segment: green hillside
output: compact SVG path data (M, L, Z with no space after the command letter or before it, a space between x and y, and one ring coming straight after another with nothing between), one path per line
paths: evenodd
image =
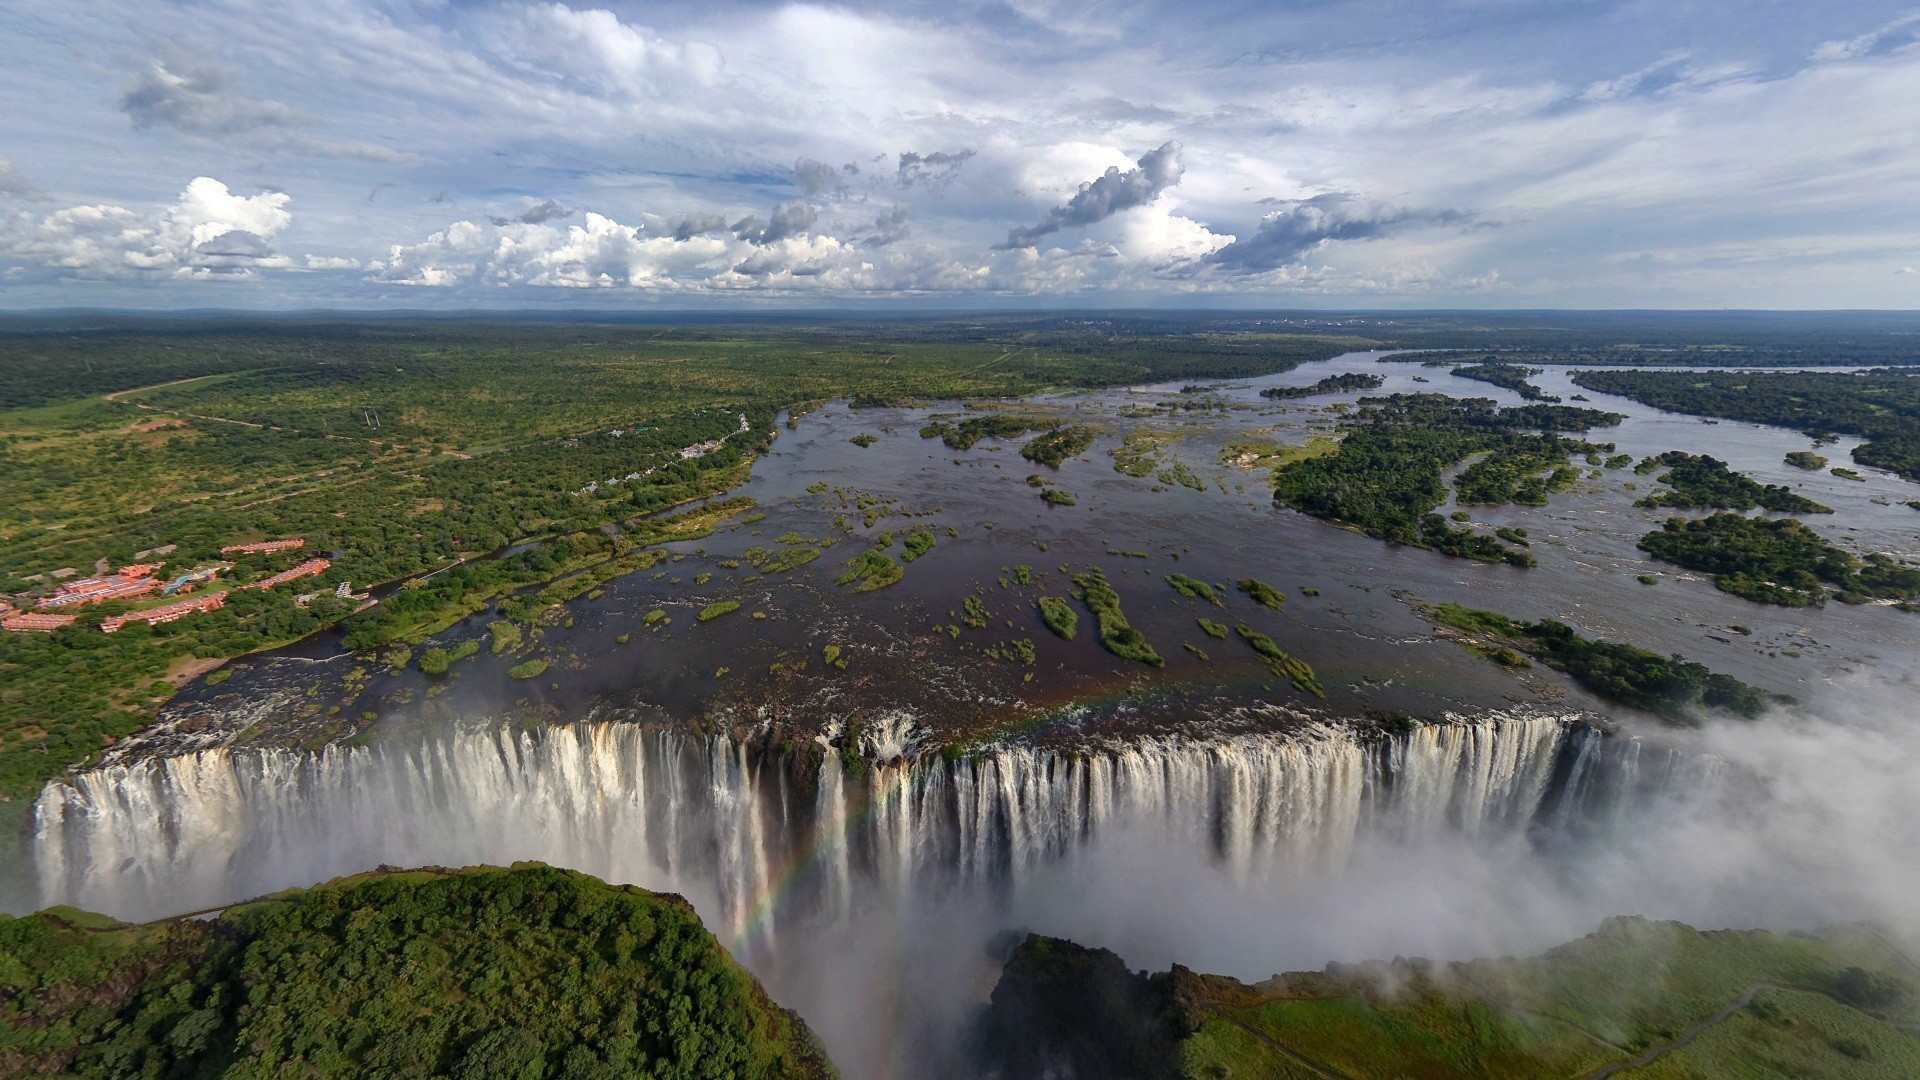
M685 901L536 864L513 867L374 873L227 909L211 920L181 919L134 926L65 908L0 921L0 1075L99 1077L314 1077L613 1078L811 1078L837 1075L802 1020L778 1006L728 957Z
M1732 931L1701 932L1679 923L1610 919L1598 932L1534 957L1436 965L1408 960L1285 974L1254 985L1176 967L1162 974L1134 973L1113 953L1037 936L1028 937L1006 966L981 1030L983 1052L1008 1080L1070 1072L1081 1077L1295 1078L1616 1077L1637 1080L1727 1077L1909 1077L1920 1075L1914 963L1869 929L1849 927L1814 936Z

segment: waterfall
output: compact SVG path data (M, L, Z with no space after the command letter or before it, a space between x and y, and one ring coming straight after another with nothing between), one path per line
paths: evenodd
M829 752L814 776L796 779L781 761L724 736L698 737L619 722L587 722L530 729L482 723L320 751L222 748L83 771L45 788L36 804L33 850L41 899L139 919L210 906L385 865L457 865L539 859L613 880L688 893L723 933L769 946L783 906L845 911L856 889L941 889L1006 881L1120 829L1145 824L1189 837L1238 875L1337 871L1359 838L1374 834L1412 843L1449 829L1473 837L1566 832L1576 823L1613 820L1645 795L1648 782L1685 783L1681 756L1559 718L1497 718L1420 727L1403 736L1365 736L1335 725L1215 738L1147 737L1071 751L1009 744L960 758L896 756L851 773Z

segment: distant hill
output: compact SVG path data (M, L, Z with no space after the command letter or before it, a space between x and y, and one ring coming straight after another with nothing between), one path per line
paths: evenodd
M1541 1078L1920 1077L1920 1042L1913 962L1868 928L1847 927L1812 936L1732 931L1703 932L1679 923L1620 918L1607 921L1598 932L1531 958L1436 964L1408 959L1282 975L1254 985L1175 967L1165 973L1135 973L1115 954L1037 935L1026 938L1007 964L978 1034L984 1069L1008 1080L1046 1076L1234 1078L1421 1077Z

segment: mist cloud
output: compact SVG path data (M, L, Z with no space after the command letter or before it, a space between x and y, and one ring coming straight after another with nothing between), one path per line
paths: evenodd
M1044 220L1036 224L1011 230L1001 249L1032 247L1041 237L1069 227L1081 227L1099 222L1118 212L1151 203L1164 190L1178 183L1184 171L1179 159L1182 148L1178 141L1169 141L1138 159L1136 168L1123 171L1111 166L1100 178L1081 184L1077 193L1064 205L1052 209Z

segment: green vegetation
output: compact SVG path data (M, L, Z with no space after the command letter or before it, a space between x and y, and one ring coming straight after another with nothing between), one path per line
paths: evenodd
M1646 404L1672 411L1786 427L1820 439L1836 435L1854 435L1866 440L1852 455L1858 464L1887 469L1909 480L1920 481L1920 379L1888 371L1860 374L1821 372L1657 372L1591 371L1576 373L1575 382L1584 387L1625 396Z
M1828 458L1809 451L1794 451L1786 454L1784 460L1786 464L1808 471L1814 471L1827 467Z
M1502 362L1492 357L1487 357L1477 364L1455 367L1449 372L1454 376L1487 383L1513 391L1526 400L1549 403L1558 403L1560 398L1545 393L1529 381L1533 377L1542 373L1542 369L1519 366Z
M1865 482L1865 477L1855 470L1842 467L1835 467L1829 470L1831 475L1843 479L1858 482Z
M1238 583L1238 589L1259 605L1275 610L1282 610L1286 597L1278 590L1264 582L1248 577Z
M1794 519L1770 520L1722 512L1700 520L1669 519L1661 530L1644 535L1637 546L1656 558L1712 575L1718 589L1752 601L1791 607L1811 606L1833 595L1844 602L1858 603L1873 599L1912 602L1920 598L1920 570L1878 553L1859 559L1826 541L1811 529Z
M1078 622L1078 614L1067 601L1058 598L1042 596L1036 601L1042 620L1051 631L1063 639L1072 640L1077 632Z
M827 666L843 670L848 666L848 661L844 655L842 646L835 644L823 645L822 656L823 663Z
M511 869L393 872L361 876L228 909L216 917L131 926L64 908L0 922L0 1072L82 1077L441 1076L488 1078L616 1076L697 1077L829 1077L834 1072L802 1020L777 1007L706 931L687 902L532 863Z
M1069 425L1045 433L1028 442L1021 450L1022 456L1030 460L1056 468L1067 459L1085 452L1092 444L1098 434L1095 428L1083 425Z
M1773 697L1760 690L1677 655L1668 658L1632 645L1581 638L1567 625L1550 619L1528 623L1446 602L1426 612L1440 624L1492 641L1493 647L1485 653L1498 659L1499 648L1511 648L1541 660L1597 695L1670 718L1685 718L1698 707L1718 708L1749 718L1759 715L1770 703L1792 699ZM1504 660L1505 666L1521 666Z
M1224 603L1219 592L1210 583L1179 573L1166 575L1166 581L1177 592L1184 596L1206 600L1220 607Z
M855 445L864 448L870 447L878 441L876 437L868 433L862 433L852 437L849 441Z
M1317 680L1314 670L1305 662L1291 656L1267 635L1257 632L1242 624L1236 628L1238 633L1263 659L1274 674L1289 679L1296 689L1323 698L1327 695Z
M1221 623L1201 617L1196 619L1197 623L1206 634L1213 638L1224 639L1228 633L1228 627Z
M1889 1077L1920 1074L1912 963L1877 934L1856 928L1792 935L1758 931L1698 931L1679 923L1622 918L1607 920L1596 933L1535 956L1437 964L1417 959L1330 965L1323 971L1286 973L1253 985L1176 966L1164 973L1135 973L1117 954L1030 935L1007 963L978 1033L984 1069L1021 1077L1050 1069L1065 1075L1306 1080L1331 1076L1515 1080L1586 1077L1652 1053L1653 1064L1618 1075L1693 1080L1730 1076ZM1682 1033L1703 1029L1683 1046Z
M1327 394L1377 389L1384 384L1384 377L1374 374L1349 372L1324 377L1311 384L1303 386L1277 386L1262 390L1260 394L1264 398L1287 400Z
M1455 491L1461 503L1543 505L1551 491L1570 485L1579 473L1569 463L1569 454L1604 451L1612 447L1561 438L1560 433L1619 423L1620 415L1567 406L1531 405L1500 409L1487 399L1454 399L1432 393L1372 399L1345 422L1345 436L1333 453L1294 462L1275 470L1275 499L1282 504L1389 541L1423 547L1466 558L1532 566L1532 555L1503 546L1495 538L1454 527L1433 511L1448 498L1442 472L1480 455L1455 481Z
M922 438L941 438L944 444L955 450L968 450L985 438L1007 439L1020 437L1030 430L1050 431L1059 425L1057 421L995 413L968 418L956 425L940 421L931 421L923 426L919 433Z
M985 653L990 659L1002 660L1030 667L1035 663L1037 655L1031 639L1021 638L988 648Z
M538 677L547 670L548 662L543 658L532 658L509 668L506 674L517 680L526 680Z
M516 649L523 641L523 632L518 624L507 621L494 621L487 625L491 652L496 655Z
M642 619L642 626L651 626L664 621L668 618L664 609L652 609Z
M1709 456L1670 451L1650 460L1671 470L1656 477L1658 482L1670 485L1674 490L1644 497L1634 504L1641 507L1749 510L1759 507L1775 512L1826 514L1833 510L1804 497L1781 485L1762 485L1743 475L1734 472L1723 462Z
M904 575L904 569L897 563L878 549L866 549L847 563L845 570L835 581L840 585L853 585L856 593L871 592L898 582Z
M1119 595L1110 587L1099 567L1072 576L1080 591L1079 596L1096 618L1101 642L1107 650L1118 656L1159 667L1164 666L1164 661L1136 628L1131 626L1122 612Z
M740 602L733 600L725 600L712 603L704 607L697 615L697 621L702 623L710 621L737 610L740 606Z
M1077 499L1072 493L1060 488L1048 487L1042 493L1042 500L1052 506L1071 506L1076 505Z
M910 563L934 548L936 541L934 534L930 529L921 529L909 533L903 542L902 561Z

